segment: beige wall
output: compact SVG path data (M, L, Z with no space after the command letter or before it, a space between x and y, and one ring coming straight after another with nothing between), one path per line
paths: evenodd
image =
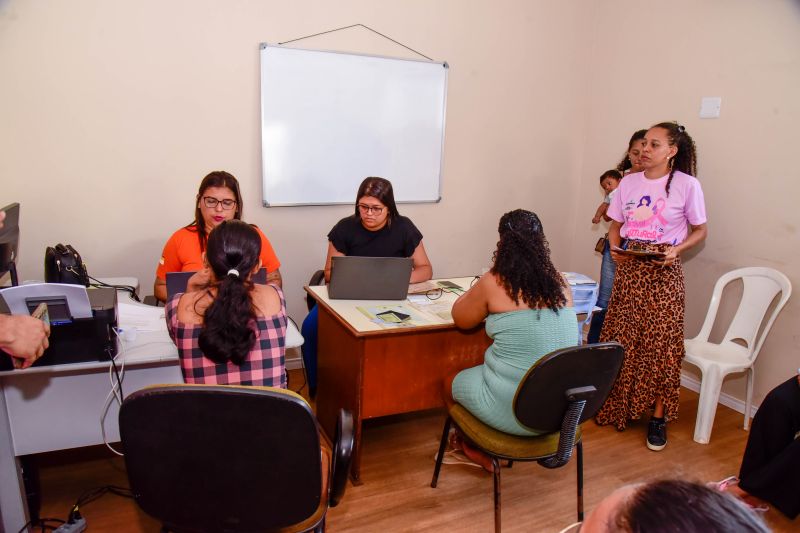
M664 119L681 119L697 140L710 220L710 239L702 252L686 264L688 290L687 330L694 334L704 313L713 279L734 265L774 265L800 284L796 260L798 176L791 162L796 135L789 120L798 118L800 12L795 1L676 1L645 7L630 1L398 1L282 2L269 0L205 1L0 0L0 202L22 202L21 275L41 279L43 249L58 242L72 243L82 254L93 276L136 275L147 293L163 243L173 230L190 221L197 184L207 171L226 168L240 178L245 198L245 218L265 229L281 259L290 314L299 322L305 314L301 286L324 259L327 230L350 210L344 206L261 208L258 46L356 23L366 24L450 66L442 203L400 206L421 227L437 276L468 275L489 264L500 213L519 206L536 210L543 220L557 264L564 270L598 271L600 262L590 249L600 231L588 222L601 197L595 176L616 162L631 131ZM757 399L799 364L800 341L795 326L800 305L792 301L779 319L759 361ZM302 41L297 46L409 57L413 54L360 28ZM701 96L723 97L722 119L702 121L696 118Z
M584 133L584 159L580 180L581 185L571 267L585 271L597 270L600 257L590 251L602 229L591 224L591 216L602 197L597 178L604 170L616 166L633 131L664 120L679 120L696 141L698 150L698 174L706 196L709 235L705 245L685 262L687 293L686 332L689 337L696 335L704 318L714 282L724 272L742 266L770 266L786 274L800 293L800 209L800 173L795 162L800 114L800 2L773 0L754 2L748 0L680 1L652 4L632 12L632 1L605 1L592 15L593 36L590 56L587 124ZM796 293L778 318L756 364L755 404L774 386L788 378L800 365L800 294ZM706 95L723 98L720 119L699 119L700 99ZM722 390L737 398L744 398L744 379L730 377Z

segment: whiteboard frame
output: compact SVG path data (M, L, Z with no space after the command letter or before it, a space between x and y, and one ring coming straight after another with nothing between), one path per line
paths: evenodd
M262 177L262 198L263 206L268 208L277 207L340 205L351 205L353 200L334 201L271 202L267 201L267 183L266 169L267 153L266 149L264 105L265 93L263 84L264 80L263 56L268 48L277 49L289 49L299 51L334 54L409 62L424 63L439 65L444 69L442 104L441 131L441 138L439 142L439 166L437 180L436 197L428 199L404 199L395 191L395 197L396 203L410 204L437 203L442 200L442 184L444 164L444 152L446 129L447 96L448 86L449 64L445 61L422 60L411 58L402 58L371 54L348 52L333 50L297 48L262 42L259 47L260 112L261 149ZM354 195L356 190L351 191Z

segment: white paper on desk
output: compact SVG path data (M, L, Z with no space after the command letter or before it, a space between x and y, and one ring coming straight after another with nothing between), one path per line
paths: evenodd
M164 314L164 308L133 303L118 302L118 312L119 326L124 329L127 328L134 328L139 331L159 331L166 330L166 324Z

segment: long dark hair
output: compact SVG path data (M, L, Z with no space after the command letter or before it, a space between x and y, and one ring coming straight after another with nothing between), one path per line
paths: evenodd
M241 220L243 208L238 180L231 174L225 171L213 171L204 177L199 187L195 202L195 218L194 222L185 227L190 228L194 228L197 233L201 251L205 251L208 236L208 232L199 205L204 194L207 189L213 187L225 187L229 189L233 192L236 201L234 217L235 220Z
M531 308L546 307L556 311L566 303L566 298L563 293L564 285L563 278L551 261L549 246L544 234L541 223L537 215L527 210L518 209L504 214L500 220L498 229L500 238L493 256L492 273L498 276L509 297L519 304L520 299Z
M199 346L205 356L216 363L225 363L229 361L240 366L247 356L255 341L255 333L249 324L257 318L252 298L253 284L249 277L258 263L261 250L261 239L256 229L250 225L238 220L228 220L218 225L209 235L206 255L208 263L216 279L216 294L204 313L203 326L198 339Z
M619 163L616 168L619 172L623 173L628 169L632 168L632 162L630 161L629 154L635 143L644 140L647 130L643 129L639 129L630 137L628 148L624 155L623 159Z
M388 208L387 227L399 215L394 198L392 185L389 180L379 177L368 177L363 180L358 188L355 205L355 219L360 220L360 213L358 205L359 200L365 196L374 197Z
M677 147L677 153L669 160L668 165L670 169L669 177L665 187L666 195L669 196L669 191L672 179L676 170L680 171L686 174L696 177L696 167L697 161L696 146L693 140L686 131L685 127L675 122L663 122L650 127L653 128L661 128L667 131L668 145Z
M628 497L614 519L615 530L636 533L665 533L679 531L713 533L741 532L748 533L765 533L769 531L760 518L732 496L698 483L676 479L654 481L637 488L633 494Z

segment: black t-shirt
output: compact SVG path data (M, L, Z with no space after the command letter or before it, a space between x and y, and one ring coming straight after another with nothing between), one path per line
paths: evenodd
M407 217L399 216L378 231L371 231L365 228L355 216L351 215L339 221L328 234L328 239L339 252L345 255L352 256L381 257L411 257L414 251L422 240L422 234Z

